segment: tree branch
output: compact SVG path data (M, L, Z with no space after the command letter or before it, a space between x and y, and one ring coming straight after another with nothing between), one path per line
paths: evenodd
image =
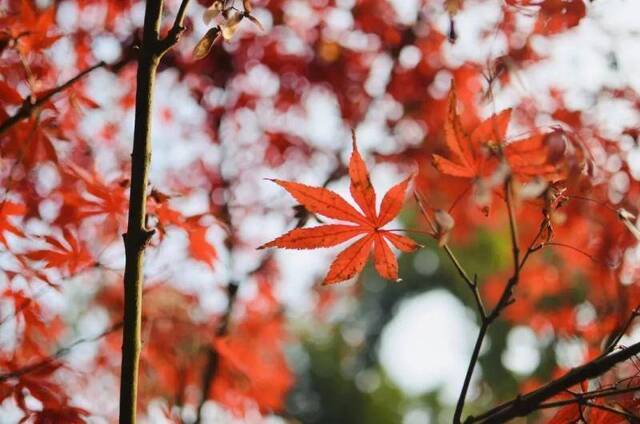
M195 424L201 424L203 407L208 398L209 393L216 374L218 370L219 362L219 354L215 348L210 347L207 352L207 362L202 375L201 397L197 409L197 414ZM219 338L227 335L230 321L237 296L239 285L236 281L232 281L227 285L228 305L215 334L215 338Z
M475 417L470 416L465 420L465 424L478 423L489 423L494 424L503 423L517 417L523 417L540 408L544 401L556 395L585 380L592 379L598 377L620 363L640 353L640 341L626 348L606 356L597 358L587 364L573 369L561 377L527 394L519 396L515 399L498 406L485 413ZM558 404L553 406L562 406Z
M471 279L447 243L443 243L442 247L461 277L465 282L473 294L477 309L483 323L487 317L486 310L480 295L476 277ZM416 201L423 216L433 231L436 232L436 227L424 206L422 198L416 191L415 196Z
M0 382L15 378L19 378L24 375L37 371L49 365L58 359L66 355L75 347L81 344L98 341L105 336L114 332L122 328L122 322L118 322L96 336L81 338L68 345L58 349L54 353L47 357L13 371L4 374L0 374Z
M524 262L520 263L519 252L520 254L517 226L514 209L510 180L505 181L505 201L508 211L514 269L512 277L508 280L506 285L498 302L491 313L483 319L468 366L463 384L454 414L453 421L456 424L460 423L468 391L473 373L479 359L479 355L483 341L490 326L499 316L504 309L513 302L512 292L519 280L520 272Z
M186 15L186 11L190 0L182 0L175 18L174 23L168 33L159 43L159 53L163 54L167 51L178 42L181 36L185 29L184 24L184 20Z
M58 93L63 91L71 86L91 72L96 69L104 67L108 64L102 61L82 71L78 74L64 83L46 92L39 98L35 99L31 96L27 97L19 108L14 114L3 121L0 125L0 134L4 133L7 130L20 121L29 117L33 111L45 103Z
M155 78L160 56L157 52L157 48L162 12L163 0L146 0L146 6L142 45L139 51L137 77L135 119L131 172L131 180L127 232L123 235L126 259L124 278L124 319L120 392L120 406L119 419L120 424L134 424L136 420L138 373L141 344L141 322L144 250L154 232L146 228L146 209L148 176L151 157L151 121Z

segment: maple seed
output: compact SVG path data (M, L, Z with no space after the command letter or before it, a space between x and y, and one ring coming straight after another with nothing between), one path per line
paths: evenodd
M435 226L436 232L434 236L438 241L438 245L441 247L447 243L448 241L451 230L454 228L455 222L454 218L447 212L443 210L439 209L434 212Z
M220 30L217 26L208 30L207 32L197 44L194 49L193 54L194 59L198 60L203 58L207 56L211 49L213 45L220 37Z
M298 183L279 180L271 180L285 189L308 211L329 218L347 222L349 224L329 224L308 228L296 228L281 236L259 247L258 249L273 247L289 249L311 249L332 247L357 237L361 237L339 253L331 265L322 284L331 284L350 279L362 271L372 251L376 270L383 278L394 281L399 281L397 260L388 243L404 252L411 252L421 247L410 238L382 229L397 216L403 205L406 192L413 175L408 177L390 189L383 198L379 211L376 211L376 194L369 177L368 169L358 150L354 136L353 149L349 165L350 192L360 210L356 209L339 195L322 187L313 187Z
M619 208L617 212L618 217L637 240L640 240L640 231L634 222L632 222L636 220L636 216L630 212L623 208Z

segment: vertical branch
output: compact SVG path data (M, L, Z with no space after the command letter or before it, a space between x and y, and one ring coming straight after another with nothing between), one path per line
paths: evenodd
M461 418L468 390L475 367L478 361L481 348L489 326L492 322L487 319L483 319L468 366L463 384L456 407L454 414L453 423L458 424L461 422Z
M163 0L147 0L146 4L142 43L139 49L137 77L135 121L131 171L130 199L127 232L123 235L125 247L126 260L124 278L124 319L120 395L120 424L132 424L136 422L136 411L139 359L141 347L141 321L144 251L154 232L146 227L146 207L148 178L151 155L151 119L156 73L159 62L163 55L177 43L183 30L183 22L189 0L182 0L174 25L167 36L161 39L159 33L162 15Z
M508 212L510 232L514 265L514 275L516 279L519 274L520 268L519 254L520 254L518 235L518 231L513 202L511 178L509 177L506 181L504 186L505 194L505 200Z
M197 416L194 424L200 424L202 420L202 414L204 405L208 398L209 393L219 367L219 355L217 351L214 347L210 347L207 352L207 361L202 375L201 396L200 401L197 407ZM232 281L227 285L228 305L215 334L215 338L223 337L227 335L230 321L234 307L239 285L237 281Z
M125 247L126 261L124 277L124 318L120 394L120 424L132 424L136 422L136 409L139 359L141 347L141 317L144 250L154 232L146 228L146 192L151 154L151 118L155 77L160 57L157 50L163 0L147 0L146 5L142 45L139 50L137 77L135 121L131 171L130 201L127 232L123 235Z
M227 228L227 232L224 242L225 247L229 253L229 271L232 272L232 266L234 246L236 240L234 232L229 199L231 199L231 185L227 178L224 177L222 166L227 160L227 150L225 145L221 142L221 156L219 166L219 172L222 179L222 184L227 200L222 206L220 213L220 219ZM196 411L196 419L194 424L200 424L202 420L202 413L210 391L219 368L220 359L219 354L212 342L208 348L206 353L207 355L206 364L202 374L200 399ZM228 304L220 321L214 335L214 340L223 337L227 335L236 300L239 287L239 281L231 278L227 285L227 298ZM209 199L213 199L213 187L209 194Z
M507 206L513 259L513 274L507 282L498 302L490 314L483 317L482 323L478 334L459 397L454 414L453 422L456 424L460 423L471 379L475 368L479 359L479 354L485 337L490 326L499 316L504 309L513 302L513 290L519 281L520 271L526 260L520 261L520 254L517 225L513 202L511 180L507 179L504 186L505 194L505 202ZM531 250L531 247L527 252L527 258Z

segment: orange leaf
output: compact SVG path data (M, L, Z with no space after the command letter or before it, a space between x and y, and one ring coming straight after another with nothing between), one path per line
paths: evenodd
M423 246L418 244L410 238L387 231L381 231L385 238L395 247L401 251L409 253L414 251L418 249Z
M3 233L6 231L14 234L20 236L24 235L21 230L10 222L9 221L10 216L21 216L25 214L26 210L25 206L21 204L15 203L8 201L4 201L0 206L0 243L6 246L7 245L7 241Z
M331 247L337 245L361 234L370 231L366 228L361 226L356 226L336 224L329 224L311 228L296 228L270 242L258 247L261 249L271 247L277 247L291 249L313 249L321 247Z
M385 279L398 280L398 266L397 261L387 242L404 252L411 252L420 247L412 239L380 229L396 217L402 208L406 191L413 176L410 176L390 189L383 198L379 213L375 211L376 193L371 183L366 165L359 153L354 138L352 155L350 160L349 171L351 182L350 190L354 199L365 214L358 211L339 195L324 188L314 187L292 182L273 180L285 189L309 211L331 218L349 222L357 225L331 224L302 229L297 228L258 248L276 247L290 249L311 249L335 246L360 235L364 236L341 252L333 262L323 283L330 284L352 278L364 268L372 247L375 242L374 261L378 273Z
M483 143L494 144L502 144L506 134L511 115L511 109L506 109L491 117L485 120L472 131L471 138L471 143L478 149Z
M374 234L371 233L349 246L338 255L331 265L329 271L322 284L330 284L350 279L360 272L364 267L368 258L374 239Z
M4 81L0 81L0 101L4 102L4 103L17 105L22 103L22 98L18 92Z
M398 264L395 256L385 241L381 233L376 234L374 253L374 262L377 272L384 278L395 281L398 281Z
M74 274L83 268L91 264L93 259L85 246L80 244L77 239L68 228L63 228L63 237L66 244L52 237L47 236L45 239L53 248L34 251L26 253L25 257L32 260L45 262L45 268L57 268L66 269L70 274Z
M193 258L212 267L217 259L217 252L214 246L207 240L206 236L208 228L197 224L188 227L187 230L189 241L189 252Z
M349 167L349 173L351 181L350 188L351 195L365 215L370 221L374 221L376 216L376 193L371 183L367 167L360 154L357 148L354 134L353 147L353 152L351 156Z
M376 227L381 227L387 224L397 216L401 209L404 203L406 191L410 182L413 177L413 174L401 182L392 187L385 195L382 201Z
M519 175L527 176L551 174L556 173L557 167L549 163L549 150L546 144L546 135L538 133L526 138L512 141L504 147L503 151L508 164L514 174Z
M464 131L456 108L457 104L455 88L452 84L449 96L448 111L444 127L445 142L450 154L450 159L434 153L433 158L433 164L441 173L456 177L467 178L479 177L483 170L483 165L485 158L484 154L481 150L483 146L501 144L505 137L511 114L511 109L507 109L486 119L473 130L470 136Z
M319 214L326 217L341 220L348 221L365 225L372 225L369 221L352 206L337 194L321 187L313 187L298 183L279 180L272 180L277 184L284 188L299 202L310 212Z

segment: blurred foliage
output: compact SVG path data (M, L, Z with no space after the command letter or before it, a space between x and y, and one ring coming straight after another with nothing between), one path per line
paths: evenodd
M301 352L296 353L305 357L296 385L290 394L288 402L288 413L303 423L333 424L338 423L398 423L409 410L418 409L429 412L431 422L450 422L455 405L442 404L437 389L417 397L409 397L388 378L378 361L377 353L383 328L396 316L402 301L435 289L444 289L467 306L471 316L477 317L471 294L444 252L430 239L416 237L426 250L438 255L438 266L432 274L426 275L419 272L420 255L403 255L399 259L403 282L390 284L380 279L370 265L362 276L358 302L354 302L352 310L338 321L320 323L310 331L302 335ZM507 338L513 324L500 319L492 328L479 362L483 379L477 397L468 402L465 410L467 414L479 413L500 401L506 401L519 391L524 380L544 382L549 380L556 365L554 349L557 340L553 339L540 348L540 363L532 375L518 376L505 367L502 359L507 347ZM472 275L477 270L480 283L495 270L507 268L511 259L509 236L505 231L478 231L464 248L456 249L456 255ZM344 333L356 327L364 332L362 343L349 343ZM571 297L583 298L578 289ZM529 421L537 421L534 415Z

